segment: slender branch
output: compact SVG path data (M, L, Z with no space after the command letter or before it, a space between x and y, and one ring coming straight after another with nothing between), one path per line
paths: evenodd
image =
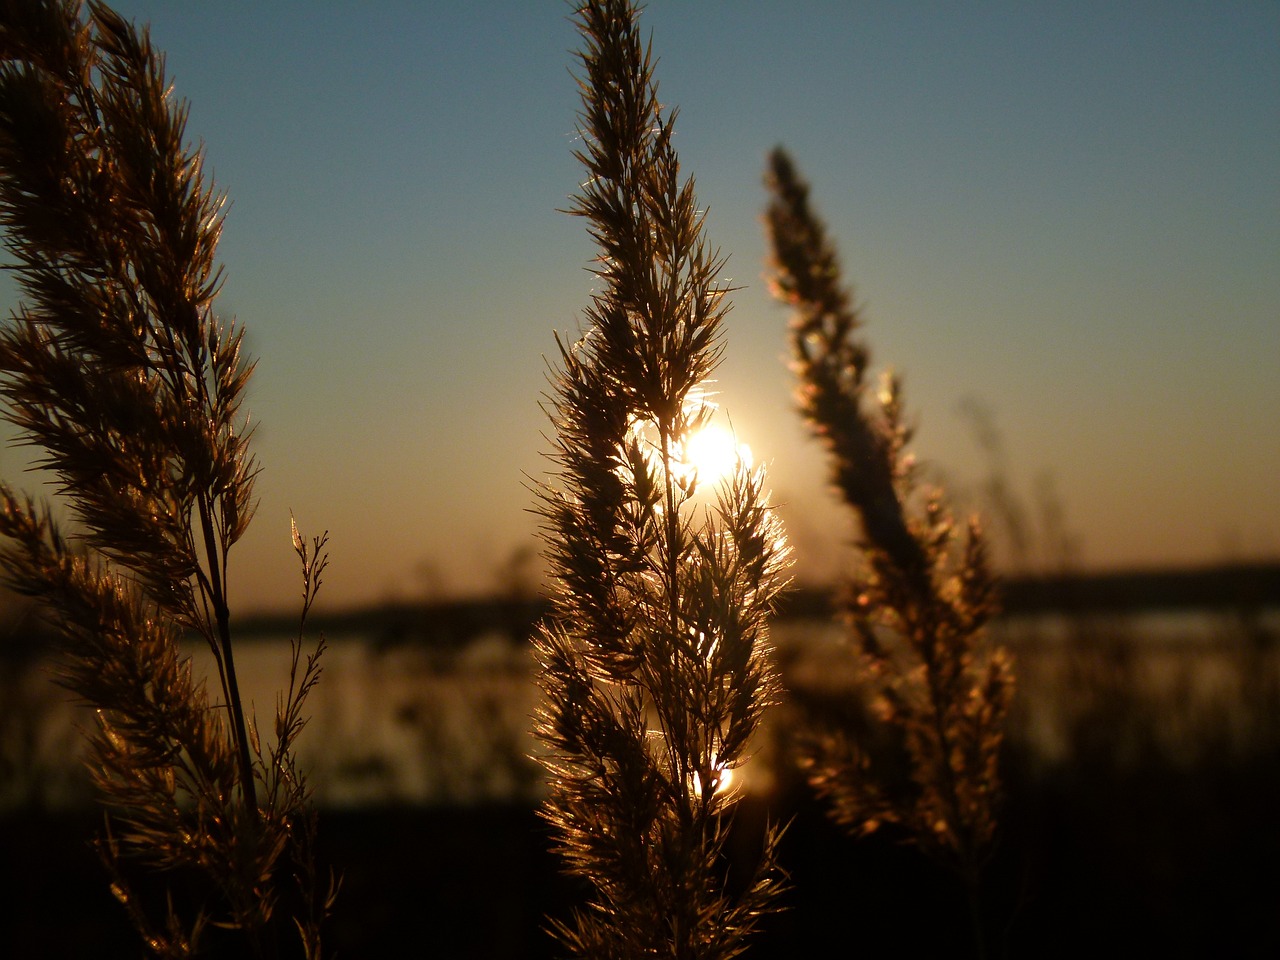
M242 703L240 697L235 667L229 618L229 610L224 591L225 580L219 566L219 559L208 500L202 494L198 499L198 509L208 564L211 598L214 610L218 643L221 653L219 662L227 698L227 708L236 740L240 771L240 782L246 808L256 814L258 809L255 782L255 770Z

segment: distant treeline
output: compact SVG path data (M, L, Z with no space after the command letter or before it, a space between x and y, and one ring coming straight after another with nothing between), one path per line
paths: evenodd
M1042 577L1011 578L1005 581L1003 591L1003 609L1009 615L1062 612L1126 612L1280 608L1280 561L1173 570L1149 570Z
M1158 611L1255 611L1280 609L1280 561L1193 568L1007 578L1002 581L1002 611L1007 616L1067 613L1134 613ZM518 643L530 637L536 624L549 612L549 604L542 598L496 598L425 602L393 602L331 613L312 613L309 628L333 638L357 635L385 647L412 644L456 651L477 637L498 634ZM828 619L835 613L835 587L800 585L784 593L778 608L779 619ZM45 644L31 618L22 615L17 623L0 624L8 637L0 646L0 657L20 660L39 655ZM297 630L296 617L269 614L240 618L236 627L244 640L281 638Z
M1001 610L1007 616L1061 613L1095 613L1280 608L1280 561L1260 563L1243 563L1196 568L1161 569L1007 577L1001 580ZM785 618L828 617L833 609L830 587L801 586L785 595L779 616Z
M1280 561L1193 568L1006 578L1002 583L1003 610L1006 616L1059 613L1105 613L1194 610L1280 609ZM371 638L375 643L391 646L408 643L449 647L462 645L474 637L496 633L510 636L515 642L529 637L535 623L548 613L549 605L541 598L498 598L420 603L398 602L327 614L312 614L311 627L332 637L354 634ZM782 619L829 618L835 609L833 587L801 585L784 593L777 614ZM288 616L263 616L239 620L238 629L243 637L286 635L297 626Z

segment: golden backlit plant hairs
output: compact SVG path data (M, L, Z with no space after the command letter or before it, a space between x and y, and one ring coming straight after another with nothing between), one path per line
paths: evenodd
M222 274L215 261L223 200L204 182L201 153L185 145L186 106L171 95L162 59L147 37L103 4L56 0L0 3L0 226L23 301L0 331L0 389L21 441L40 447L75 535L64 536L50 509L0 483L0 567L14 588L38 598L65 640L62 681L96 712L87 762L109 816L100 849L117 893L157 956L188 956L228 928L245 936L239 952L274 956L278 936L300 934L307 957L320 954L319 925L329 901L316 882L307 787L293 760L293 743L303 724L302 703L318 679L320 648L304 660L299 633L289 691L278 706L274 745L264 750L237 690L227 589L228 557L253 516L255 466L240 405L253 366L241 354L242 332L213 313ZM205 639L216 662L220 700L213 701L177 645L188 631ZM325 566L324 537L307 544L294 530L294 544L304 568L304 622ZM151 905L127 878L138 863L159 873L169 894Z
M586 313L586 332L575 342L562 342L547 409L555 431L552 459L558 470L539 490L545 552L553 578L554 617L536 642L544 697L536 730L547 750L550 796L544 811L568 870L591 889L587 907L554 927L563 945L581 957L734 957L771 902L778 885L770 831L755 878L747 878L740 897L727 892L723 848L734 793L723 788L745 753L762 711L775 695L775 675L766 655L767 621L786 556L781 531L765 497L762 473L740 464L709 508L691 502L698 480L677 463L685 439L711 415L702 390L720 355L720 325L728 307L719 277L724 261L706 246L691 181L681 182L671 138L673 117L659 108L649 49L640 39L636 9L626 0L597 0L579 6L582 161L587 174L571 212L584 218L600 250L594 270L599 289Z
M863 567L850 583L845 608L864 681L872 693L875 715L896 735L903 763L882 762L864 743L836 731L816 741L808 760L811 782L831 800L835 818L854 833L868 833L883 823L900 824L918 844L955 868L976 899L978 874L993 840L999 791L998 758L1014 682L1007 652L985 642L984 626L996 608L996 586L988 569L985 545L976 518L960 536L938 490L916 497L911 459L904 453L912 432L904 421L900 383L886 376L874 404L865 394L869 351L855 336L861 321L841 280L835 251L808 202L808 189L781 148L770 156L767 183L771 196L765 221L772 244L771 282L775 295L793 309L790 332L801 414L828 451L834 487L861 520ZM979 949L983 943L975 899L971 900Z

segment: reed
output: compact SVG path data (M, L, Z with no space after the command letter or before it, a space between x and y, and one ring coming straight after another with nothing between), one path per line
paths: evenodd
M305 722L303 704L319 678L323 640L304 657L304 625L326 564L325 538L292 537L303 569L303 613L288 690L279 699L272 743L264 744L238 693L227 586L229 555L255 513L250 430L240 407L253 366L242 354L242 330L217 318L213 304L223 278L214 258L222 222L222 199L203 179L201 152L185 145L186 106L171 95L162 59L147 37L102 3L24 0L0 6L0 223L23 300L0 332L0 394L22 442L43 449L41 464L56 478L56 508L0 484L0 567L14 588L37 599L63 639L61 681L94 711L86 761L107 815L99 850L118 896L155 956L195 956L230 929L244 938L237 952L270 957L295 925L306 957L320 956L320 924L333 896L318 877L312 849L315 821L292 748ZM216 662L218 697L212 697L178 647L186 633L203 637Z
M555 431L551 460L558 470L538 487L538 506L553 585L554 617L536 641L544 699L537 725L551 790L544 811L567 870L590 889L587 906L553 927L565 949L582 956L713 958L735 956L773 902L780 883L770 830L755 875L737 879L741 894L730 891L723 848L735 797L730 784L764 708L775 698L776 678L766 655L767 617L781 582L786 550L763 486L764 475L741 464L708 506L697 503L700 479L681 462L685 441L712 416L705 385L720 356L727 289L718 281L724 261L707 246L691 180L681 182L672 137L673 114L660 110L650 49L640 38L636 9L626 0L593 0L580 6L581 162L587 173L570 212L585 219L599 250L593 270L597 284L580 339L562 341L546 408Z
M860 520L862 567L851 579L843 606L853 646L871 695L878 736L888 733L893 747L886 753L871 746L872 737L859 738L836 731L816 741L807 759L810 782L831 801L834 817L854 834L866 834L887 823L903 828L918 845L958 870L970 895L979 953L983 943L977 900L979 873L995 835L999 780L998 759L1014 683L1008 653L985 640L984 627L996 608L996 584L988 568L985 544L976 517L959 532L940 490L917 492L899 379L886 375L874 400L866 396L870 349L856 335L863 322L842 282L836 251L809 205L808 187L780 148L771 154L767 182L771 197L765 221L772 244L771 285L776 296L792 308L790 334L800 413L828 453L834 487Z

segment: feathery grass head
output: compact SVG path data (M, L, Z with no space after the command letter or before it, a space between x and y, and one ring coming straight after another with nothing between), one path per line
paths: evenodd
M222 556L242 535L253 513L253 462L239 408L252 366L242 359L240 331L220 324L212 310L221 275L213 259L221 225L221 198L203 183L201 157L185 147L185 106L174 103L151 43L102 4L92 5L89 21L78 20L78 5L19 4L33 22L16 18L5 23L6 59L0 72L0 218L24 302L0 339L7 416L28 443L38 445L91 546L127 567L154 602L212 640L213 624L208 606L221 587ZM190 535L193 512L214 534L209 554Z
M319 676L318 653L302 669L296 648L291 691L281 705L276 744L266 755L240 704L231 642L227 558L252 517L255 467L241 404L253 365L241 356L242 333L213 312L222 274L215 260L223 200L204 182L201 153L186 146L186 107L172 98L161 57L148 38L104 4L30 0L0 5L0 227L23 300L0 332L0 395L22 442L38 447L78 535L64 538L47 509L0 483L0 566L15 588L40 599L65 640L63 681L96 712L88 762L113 824L100 848L115 880L113 887L157 955L182 957L197 950L208 923L245 930L256 953L265 949L264 930L275 915L282 859L306 860L310 832L306 785L292 764L292 743L302 726L301 703ZM125 877L125 860L201 880L211 895L183 920L170 898L163 927L153 926ZM178 637L189 630L202 635L215 656L222 702L215 704L178 650ZM308 955L317 955L320 908L295 913ZM306 594L314 591L324 561L301 549ZM303 882L297 893L312 904L324 900Z
M698 480L678 462L687 438L711 415L702 390L720 355L720 327L728 306L719 277L724 262L706 246L691 181L681 182L671 138L673 117L659 108L650 52L640 39L635 8L626 0L600 0L579 6L582 162L588 174L571 212L586 219L600 250L594 269L600 288L586 314L586 333L576 342L561 341L548 410L556 431L552 458L559 472L539 490L546 551L555 585L555 618L539 637L540 681L546 696L538 721L552 791L546 810L568 869L591 883L589 907L555 929L565 945L579 955L725 957L735 955L778 889L770 839L748 892L736 901L723 890L721 850L733 793L725 788L777 684L766 655L767 615L780 585L786 550L763 488L763 474L740 465L712 506L692 502Z
M921 844L972 877L992 840L999 783L997 764L1004 720L1012 693L1012 672L1006 652L987 646L982 629L996 608L996 589L977 519L969 521L961 537L939 491L916 496L899 380L887 377L877 398L867 396L868 347L855 337L862 322L841 279L835 250L809 204L808 189L781 148L771 155L766 180L771 196L765 220L772 244L771 283L776 296L793 309L790 330L800 412L829 455L834 487L861 521L864 568L848 589L846 611L878 716L896 731L908 775L895 778L892 764L877 764L865 745L840 735L820 743L811 759L812 781L833 801L835 816L857 833L890 821L901 825Z

